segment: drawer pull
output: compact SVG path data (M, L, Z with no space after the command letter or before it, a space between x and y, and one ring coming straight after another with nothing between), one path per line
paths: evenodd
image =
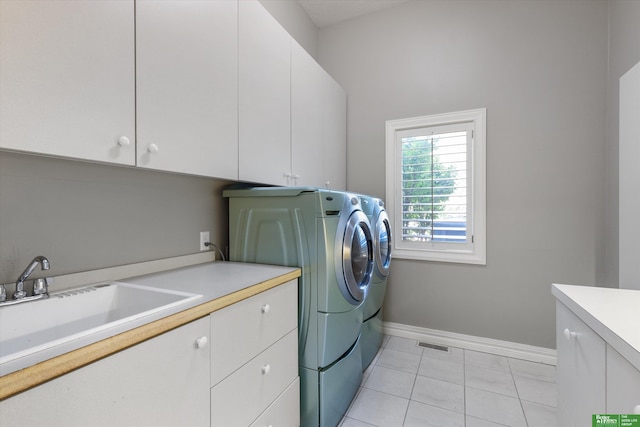
M268 304L264 304L263 306L262 304L261 311L264 315L265 314L269 313L270 309L270 305Z
M267 364L262 367L262 374L266 375L267 374L270 372L271 368L270 364Z
M573 338L574 340L577 336L577 333L573 331L571 331L567 328L565 328L563 332L566 339L569 340Z
M196 348L200 349L206 346L208 342L208 340L206 336L203 336L196 339L195 344Z

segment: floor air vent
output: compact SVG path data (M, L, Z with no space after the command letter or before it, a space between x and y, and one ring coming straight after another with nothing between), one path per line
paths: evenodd
M422 342L418 342L418 346L421 347L433 349L437 350L442 351L448 352L450 347L444 346L428 343Z

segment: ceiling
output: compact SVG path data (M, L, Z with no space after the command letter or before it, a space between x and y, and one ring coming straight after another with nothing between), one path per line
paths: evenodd
M326 27L348 19L367 14L380 10L396 6L409 0L298 0L298 2L304 9L318 28Z

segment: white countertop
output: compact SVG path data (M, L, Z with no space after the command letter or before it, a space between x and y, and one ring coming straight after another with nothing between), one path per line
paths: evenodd
M552 292L556 299L567 307L640 371L640 291L636 290L572 285L552 284Z
M223 296L295 270L298 268L256 264L229 262L213 262L192 266L120 280L122 282L174 290L203 295L203 299L192 304L194 306Z
M14 359L0 365L0 377L81 348L124 332L132 330L159 320L176 313L186 311L242 290L293 272L298 268L255 264L228 262L208 262L206 263L177 268L170 270L117 280L116 281L202 295L201 297L169 309L138 318L100 331L96 333L86 336ZM37 310L38 306L37 301L24 304L33 304L34 318L37 318ZM99 283L86 283L87 287Z

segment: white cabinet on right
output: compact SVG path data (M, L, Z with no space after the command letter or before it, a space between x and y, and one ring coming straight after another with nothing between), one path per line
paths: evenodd
M557 373L558 401L558 426L588 426L592 424L592 416L598 414L640 414L640 318L637 311L640 306L640 291L624 289L601 288L588 286L554 285L551 292L557 297L556 309Z
M569 419L561 419L560 426L583 426L590 425L592 414L605 414L606 372L606 343L582 321L568 310L565 306L558 302L556 311L557 363L557 378L558 396L561 418L569 414Z
M619 282L620 288L640 289L640 264L637 256L638 252L637 244L640 239L640 230L637 226L637 219L640 214L640 194L637 190L640 180L640 172L638 168L638 160L640 160L640 128L637 123L640 116L640 62L634 66L620 78L619 125Z
M626 414L640 413L640 372L616 351L611 346L607 346L607 389L606 393L607 397L607 410L609 413Z

